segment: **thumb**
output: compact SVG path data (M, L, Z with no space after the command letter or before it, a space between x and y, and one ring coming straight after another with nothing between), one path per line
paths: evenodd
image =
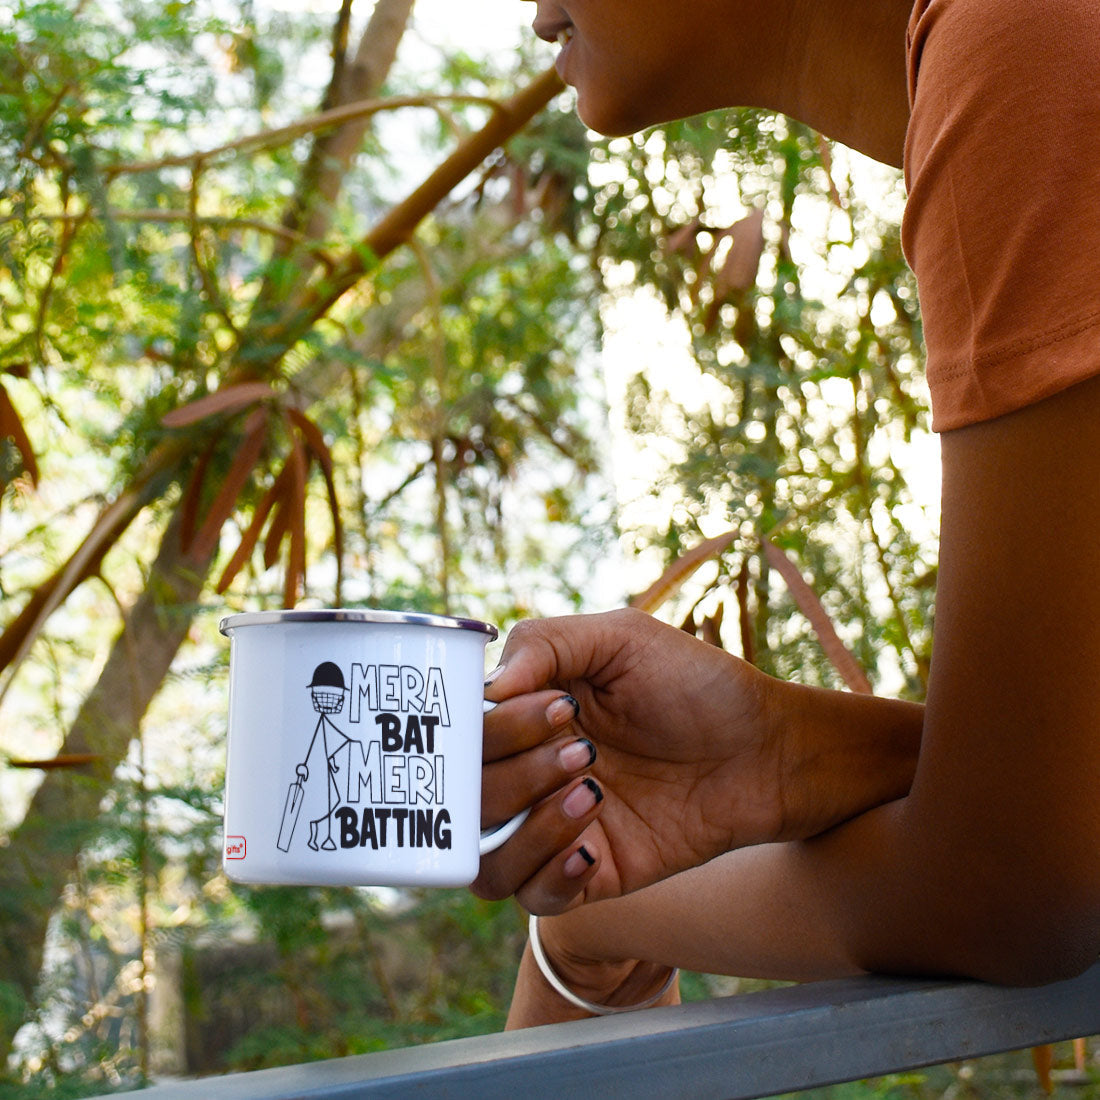
M572 680L596 678L607 671L612 662L637 635L638 619L653 622L648 615L628 608L605 613L525 620L510 629L498 666L486 677L485 697L495 702L550 687L566 687Z

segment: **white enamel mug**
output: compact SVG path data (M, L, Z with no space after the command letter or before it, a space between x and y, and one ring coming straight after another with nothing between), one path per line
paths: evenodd
M491 831L480 830L484 653L497 628L481 622L419 613L352 609L272 611L232 615L219 624L231 643L223 866L228 877L238 882L266 884L464 886L476 878L480 856L503 844L527 818L526 810Z

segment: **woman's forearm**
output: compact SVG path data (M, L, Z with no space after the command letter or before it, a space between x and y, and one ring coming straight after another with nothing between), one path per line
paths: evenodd
M700 972L782 980L813 980L857 973L862 969L851 958L809 890L794 842L742 849L621 898L579 907L564 914L539 920L544 945L564 978L590 982L593 964L616 964L629 960L643 960Z
M1052 897L1047 920L1029 926L999 887L982 896L983 868L968 868L965 852L952 859L916 837L905 799L876 808L810 841L762 845L738 850L637 892L541 920L541 938L556 970L568 985L594 1001L614 1000L638 961L650 977L649 987L633 979L632 996L639 1003L658 986L671 965L698 972L780 980L811 981L869 972L967 975L1005 983L1041 982L1057 976L1063 966L1056 941L1044 959L1044 935L1057 926L1064 909ZM576 1018L581 1015L549 988L528 956L518 976L509 1025L519 1027ZM1034 919L1035 907L1030 901L1021 908Z
M781 824L775 840L806 839L873 807L901 798L909 792L921 747L924 707L913 702L821 689L768 678L763 709L777 745L782 807Z

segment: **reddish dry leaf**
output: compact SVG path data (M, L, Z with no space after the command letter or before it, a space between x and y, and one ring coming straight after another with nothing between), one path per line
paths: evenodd
M290 547L284 582L284 606L292 607L297 603L298 595L304 588L306 565L305 488L308 469L308 458L299 441L295 440L293 449L287 463L292 468L289 525Z
M48 770L77 767L92 763L100 759L99 754L87 753L71 753L69 754L62 754L52 758L37 760L28 760L12 759L7 761L8 765L14 768Z
M189 552L193 544L198 524L198 513L207 470L217 445L216 438L204 450L197 461L181 502L181 520L180 525L181 545L185 553Z
M1033 1063L1040 1086L1045 1094L1051 1095L1054 1090L1053 1070L1054 1062L1054 1045L1046 1044L1031 1049ZM1075 1069L1080 1074L1085 1074L1087 1066L1087 1041L1083 1038L1077 1038L1072 1041Z
M313 453L320 463L322 468L327 474L331 474L333 469L333 460L322 433L318 427L297 409L285 408L285 412L294 425L298 427L308 447Z
M203 557L214 551L222 528L236 507L238 499L259 460L267 434L268 418L266 410L257 410L246 426L247 434L239 447L218 493L194 541L193 550L196 556Z
M722 306L727 303L737 305L742 316L751 312L740 301L756 282L759 264L764 248L763 225L763 211L755 208L751 213L720 234L705 260L711 266L719 245L724 237L732 237L732 243L720 268L711 273L713 295L703 320L704 329L709 333L718 322Z
M695 218L690 222L673 230L667 235L665 244L666 250L671 253L681 253L694 254L697 248L697 237L701 224L699 219Z
M255 403L276 396L266 382L249 382L230 386L198 399L172 411L162 418L162 425L169 428L179 428L187 426L219 413L234 412Z
M264 544L264 555L263 560L265 568L271 568L277 561L281 543L289 528L289 515L288 511L291 506L290 499L292 494L291 473L288 463L277 480L279 487L271 522ZM285 479L282 474L286 474Z
M662 575L651 587L631 601L631 606L652 613L680 588L685 581L705 562L718 556L730 546L739 534L736 529L705 541L683 555L669 566Z
M5 388L0 384L0 438L10 438L14 443L23 461L24 468L33 485L37 486L39 478L39 471L33 449L19 416Z
M1031 1052L1034 1066L1040 1086L1045 1094L1050 1095L1053 1091L1053 1083L1052 1074L1054 1049L1052 1045L1043 1045L1032 1048Z
M217 594L223 594L252 555L268 517L283 492L282 480L285 473L285 469L261 500L254 512L252 520L232 558L225 568L216 586Z
M719 603L714 615L705 617L701 625L700 637L706 642L718 648L724 648L722 643L721 630L724 617L724 604Z
M755 285L757 274L765 243L763 234L764 214L762 209L756 208L726 231L732 238L732 244L721 267L716 273L714 283L715 300L724 301L732 294L743 293Z
M828 141L822 134L818 134L817 138L819 154L824 171L828 180L830 199L839 210L845 210L845 205L833 177L833 162L831 149Z
M863 670L836 633L828 614L810 585L805 580L797 567L779 547L765 537L763 546L768 562L784 579L798 608L811 624L828 659L851 691L866 694L873 694L871 686Z

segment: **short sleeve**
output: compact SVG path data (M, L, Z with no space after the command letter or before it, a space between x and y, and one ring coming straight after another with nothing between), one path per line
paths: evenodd
M908 55L911 113L904 154L908 200L903 226L903 244L919 286L935 429L943 431L1001 415L1051 395L1100 372L1100 4L1095 0L917 0L909 25Z

